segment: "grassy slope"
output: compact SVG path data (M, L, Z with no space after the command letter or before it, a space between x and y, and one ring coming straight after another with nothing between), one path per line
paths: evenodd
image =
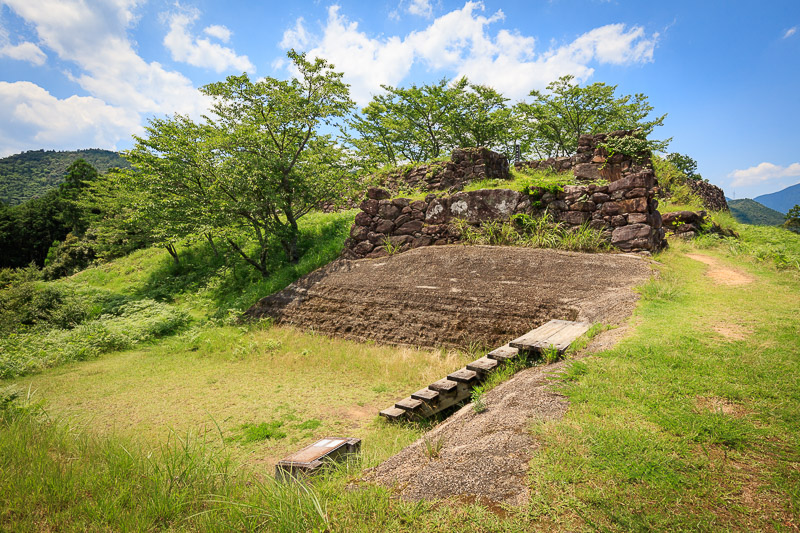
M51 423L5 409L0 426L0 490L0 526L21 529L234 529L370 531L381 530L518 530L542 529L673 530L790 530L800 522L800 419L798 314L800 238L779 229L741 226L742 242L708 238L692 245L678 243L660 256L662 279L642 287L644 299L633 320L634 333L617 348L573 364L567 376L558 382L573 403L564 421L531 427L543 444L530 469L533 493L530 505L498 517L479 504L448 506L396 502L382 489L345 490L345 485L361 473L358 464L306 488L272 486L260 463L328 431L364 436L368 465L389 455L419 434L418 427L386 425L368 414L412 388L461 364L468 355L402 350L331 340L282 328L240 328L209 323L143 348L66 366L4 384L35 391L61 419ZM145 252L138 261L121 262L72 279L96 290L125 291L168 289L177 281L154 275ZM200 303L230 302L234 291L215 291L220 282L184 282L174 303L199 314ZM706 265L686 257L685 252L706 254L755 278L753 283L739 287L715 286L705 274ZM251 427L262 424L286 435L247 443ZM740 341L720 334L722 330L744 336ZM162 272L174 267L158 262ZM237 467L245 459L254 467Z

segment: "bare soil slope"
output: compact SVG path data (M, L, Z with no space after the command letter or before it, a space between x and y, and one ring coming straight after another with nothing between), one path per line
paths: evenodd
M338 260L302 278L282 291L261 300L245 313L250 318L273 317L279 323L290 324L327 334L389 343L425 346L463 346L471 342L480 342L490 347L499 346L551 319L558 319L613 323L627 316L635 296L629 288L651 275L648 261L634 254L589 254L530 248L453 245L421 248L382 259Z

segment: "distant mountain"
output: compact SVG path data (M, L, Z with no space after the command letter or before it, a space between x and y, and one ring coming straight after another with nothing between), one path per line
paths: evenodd
M783 214L775 210L765 206L751 199L739 199L735 200L728 200L728 205L731 213L738 222L747 224L756 225L776 226L784 223L785 219Z
M793 207L800 204L800 183L774 193L757 196L754 200L770 208L785 214Z
M102 173L113 167L123 168L130 166L117 152L99 149L87 149L74 151L28 151L0 159L0 201L9 205L16 205L24 202L28 199L41 196L64 181L67 167L80 157L84 159Z

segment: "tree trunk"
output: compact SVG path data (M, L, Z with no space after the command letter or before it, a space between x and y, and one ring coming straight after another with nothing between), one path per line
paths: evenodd
M227 237L227 241L232 248L248 263L259 271L264 278L268 277L268 272L266 268L265 255L262 249L261 258L262 260L260 262L256 262L245 253L234 241Z
M165 244L165 248L172 257L176 265L179 264L179 259L176 248L175 247L173 243L170 243L166 245Z
M220 255L218 250L213 239L213 238L212 234L206 232L205 236L207 239L209 243L212 248L215 257L219 257Z

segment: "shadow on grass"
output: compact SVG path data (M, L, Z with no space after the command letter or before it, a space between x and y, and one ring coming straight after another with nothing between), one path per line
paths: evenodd
M202 292L217 310L212 315L218 317L225 316L229 310L244 310L262 297L284 288L300 277L326 264L339 256L353 221L354 212L329 214L313 213L301 220L299 247L302 256L297 264L290 264L277 240L271 239L269 243L269 277L264 277L222 242L217 242L218 256L208 242L198 243L179 252L179 264L174 263L171 258L165 258L157 269L153 270L144 283L135 294L135 298L149 298L161 301L171 301L178 296ZM251 247L248 251L253 253L256 249Z

